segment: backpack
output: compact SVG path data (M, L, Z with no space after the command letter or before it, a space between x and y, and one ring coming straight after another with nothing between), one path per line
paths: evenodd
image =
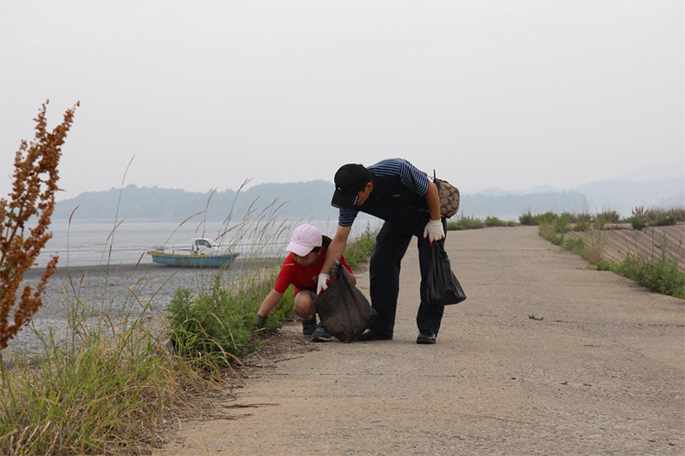
M434 181L439 190L440 208L441 215L446 218L449 218L453 216L458 212L460 200L460 194L458 188L446 181L434 177Z
M460 193L457 187L442 179L437 178L434 169L433 181L438 188L440 204L440 210L441 216L448 218L452 217L458 212L460 201ZM429 175L424 172L427 177Z

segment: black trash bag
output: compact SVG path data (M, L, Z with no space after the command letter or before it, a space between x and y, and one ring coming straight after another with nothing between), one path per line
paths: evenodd
M424 301L441 306L460 303L466 299L465 293L451 269L450 261L444 248L444 241L434 241L431 247L431 261L429 268L425 292Z
M350 342L356 339L378 316L377 312L373 309L366 298L344 275L339 273L339 268L345 268L341 264L333 268L337 280L316 298L315 305L322 323L331 334L342 342Z

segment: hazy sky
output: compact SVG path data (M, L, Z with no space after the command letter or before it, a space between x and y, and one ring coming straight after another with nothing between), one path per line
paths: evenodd
M404 157L426 172L433 169L468 193L493 186L517 191L541 184L568 188L607 178L641 179L659 175L685 174L682 163L685 156L685 10L683 1L554 1L255 1L0 1L0 131L2 195L8 194L13 158L21 139L32 138L35 115L46 98L51 127L61 121L64 111L80 100L61 166L61 199L120 186L129 160L133 159L125 183L197 191L236 189L248 177L252 183L332 180L337 167L350 161L369 165L387 157Z

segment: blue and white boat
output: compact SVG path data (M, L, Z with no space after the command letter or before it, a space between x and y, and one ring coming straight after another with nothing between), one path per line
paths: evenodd
M146 253L152 256L153 262L163 265L175 267L218 268L227 268L234 262L239 253L229 252L221 253L217 247L212 245L208 239L204 238L197 238L192 240L191 248L171 248L157 247L153 250Z

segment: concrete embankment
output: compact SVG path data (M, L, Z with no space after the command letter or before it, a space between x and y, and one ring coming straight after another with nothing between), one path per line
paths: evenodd
M263 360L229 408L217 404L224 419L185 422L154 455L424 455L504 455L685 454L685 307L682 300L656 294L612 273L586 269L587 263L573 254L561 252L537 235L537 228L517 227L448 233L447 250L469 299L463 303L447 308L436 346L417 345L415 318L418 301L418 259L412 245L403 263L400 300L394 340L368 343L327 343L291 359ZM282 329L284 343L305 344L296 325ZM368 278L362 275L359 286L368 295Z

